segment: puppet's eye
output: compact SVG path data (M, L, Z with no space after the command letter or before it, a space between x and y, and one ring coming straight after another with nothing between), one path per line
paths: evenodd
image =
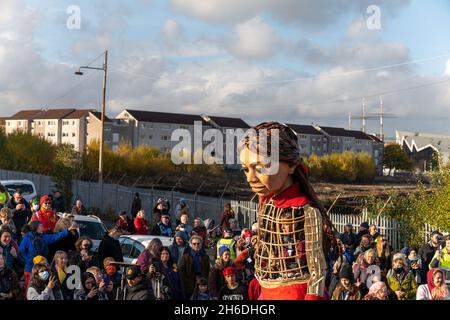
M241 167L241 170L247 173L249 171L248 167Z

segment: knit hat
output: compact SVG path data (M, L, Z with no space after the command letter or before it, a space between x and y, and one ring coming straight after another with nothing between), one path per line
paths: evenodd
M45 195L41 197L40 200L39 204L41 205L45 202L48 201L52 201L52 199L47 195Z
M403 262L403 264L404 266L408 265L406 263L406 256L402 253L398 253L394 254L394 255L392 259L392 264L394 264L396 260L397 260L401 259Z
M224 277L229 276L235 274L236 270L234 267L230 266L229 266L225 268L224 267L223 273Z
M251 237L253 236L252 232L248 230L249 231L247 231L244 233L242 238L245 240L247 237Z
M360 227L362 227L366 229L369 229L369 225L368 222L364 222L360 224Z
M43 262L45 262L43 261L47 259L46 258L40 255L36 256L35 256L32 261L33 261L33 263L34 265L39 264Z
M221 246L220 248L219 246L219 256L222 257L222 256L226 251L230 252L230 249L229 248L225 246Z
M174 237L181 237L186 243L187 239L187 236L185 232L179 230L178 232L177 230Z
M344 265L341 269L339 273L339 278L342 279L348 279L351 281L353 281L354 277L352 270L352 267L349 265Z

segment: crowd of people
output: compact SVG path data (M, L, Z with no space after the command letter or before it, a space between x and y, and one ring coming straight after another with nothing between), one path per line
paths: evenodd
M161 198L156 201L150 220L145 214L139 194L135 194L129 215L124 211L119 214L114 226L104 236L97 250L93 250L93 240L80 234L80 230L74 219L75 215L86 215L87 211L82 202L77 200L70 212L58 217L57 212L66 212L61 192L43 196L28 203L19 189L10 198L5 189L0 187L0 287L0 300L156 300L258 300L260 293L259 283L255 276L254 256L257 246L257 222L241 230L237 217L230 204L226 204L217 229L219 236L211 247L211 234L200 217L194 217L185 199L181 199L171 215L169 200ZM345 226L344 233L337 235L338 250L327 252L328 271L326 282L326 293L331 300L450 300L450 295L445 280L450 269L450 235L445 237L437 231L432 233L429 242L421 247L406 247L396 253L390 245L388 238L378 232L377 226L363 222L355 233L351 224ZM124 267L120 263L124 261L121 246L117 238L124 234L151 235L173 238L173 243L168 247L164 246L160 238L155 237L138 257L136 265ZM73 287L69 269L73 266L79 267L80 277L78 285Z

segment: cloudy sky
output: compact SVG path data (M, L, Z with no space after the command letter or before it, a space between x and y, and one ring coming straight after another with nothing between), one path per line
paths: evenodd
M362 97L366 97L367 113L379 112L379 100L382 95L385 111L398 117L385 120L386 136L393 137L396 129L450 134L450 0L390 0L140 0L130 1L108 0L0 0L0 116L8 116L23 108L98 108L101 101L101 72L89 71L82 77L73 75L77 66L88 64L105 50L109 50L109 64L107 114L114 117L122 108L208 114L241 117L251 124L271 120L303 124L315 123L324 125L348 127L348 114L361 115ZM80 9L80 28L70 29L67 24L73 16L66 11L72 5ZM372 4L380 9L380 29L373 28L374 16L366 10ZM370 121L367 125L369 132L378 132L378 121ZM353 120L353 130L361 127L360 120ZM90 66L101 66L101 57Z

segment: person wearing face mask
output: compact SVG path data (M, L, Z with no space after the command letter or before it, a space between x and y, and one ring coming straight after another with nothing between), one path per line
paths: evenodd
M55 227L58 220L58 217L55 210L53 210L52 205L52 199L47 195L45 195L40 198L40 208L38 212L32 217L32 221L40 221L43 226L43 233L51 233Z
M114 300L116 299L117 289L120 288L122 275L120 271L119 272L117 266L114 265L115 260L111 257L108 257L104 259L104 266L103 279L108 283L112 283L113 285L113 290L109 292L107 292L108 298L110 300Z
M114 227L107 233L105 233L104 237L100 243L98 250L98 259L99 265L104 265L104 259L108 257L112 257L115 261L120 262L124 262L123 257L122 250L120 244L118 240L122 233L121 229L117 228L118 227Z
M75 247L77 251L70 259L70 265L77 265L80 269L82 273L86 271L89 268L93 266L100 267L97 255L96 253L92 251L93 243L90 238L86 236L81 236L75 244Z
M33 258L39 255L41 255L47 258L49 253L49 245L63 238L68 236L70 231L75 229L74 224L67 229L55 234L44 234L43 229L43 224L39 221L33 221L30 226L30 230L25 236L20 244L20 252L25 261L25 267L24 271L25 277L25 283L27 287L33 265Z
M57 281L55 276L50 274L50 270L48 266L44 264L37 264L33 266L31 273L30 282L27 291L27 300L64 300L60 292L55 290L54 289Z
M398 300L413 300L416 298L417 286L413 273L407 270L407 264L405 254L398 253L393 256L392 269L389 270L387 274L387 280L389 288L394 292Z
M36 216L37 219L34 220L39 220L38 216L40 215L38 213L40 209L39 200L35 198L33 199L32 199L30 203L32 215L33 216L31 217ZM31 223L31 220L30 221Z

